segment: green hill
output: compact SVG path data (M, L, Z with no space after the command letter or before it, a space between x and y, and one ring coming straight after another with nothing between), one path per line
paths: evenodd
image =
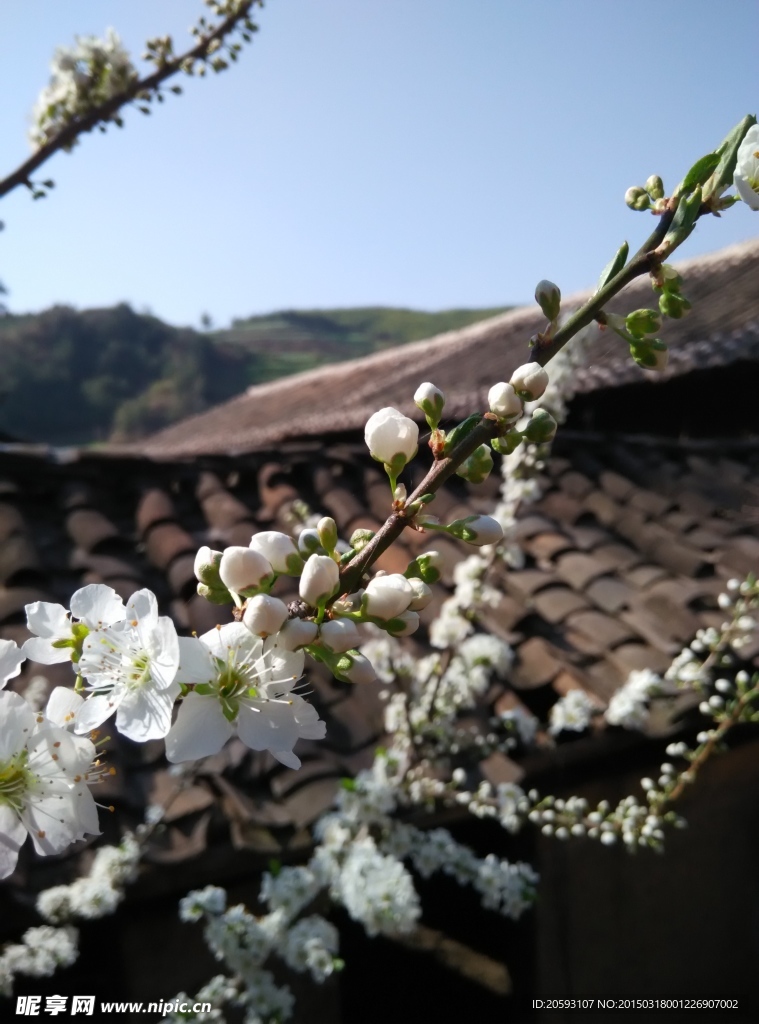
M62 445L75 445L138 438L241 393L246 387L327 363L344 360L460 327L497 314L501 309L459 310L431 313L383 307L339 310L287 311L235 321L230 329L206 333L170 326L155 317L136 313L126 303L109 309L78 311L60 305L39 314L0 316L0 433L19 439Z

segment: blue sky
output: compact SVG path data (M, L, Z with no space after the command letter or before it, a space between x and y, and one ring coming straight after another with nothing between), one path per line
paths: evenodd
M529 302L538 279L553 278L565 294L589 285L625 237L633 247L653 228L651 215L629 212L622 200L625 188L659 172L670 189L694 160L716 146L732 125L759 106L756 42L759 37L759 5L752 0L731 0L718 10L712 0L282 0L270 0L257 17L261 30L236 67L207 81L184 79L185 95L170 99L150 118L128 111L125 130L85 136L72 155L58 154L43 170L58 186L48 199L35 202L19 189L1 203L0 270L12 312L38 310L59 301L83 308L127 301L177 324L196 324L204 311L221 327L235 317L285 308L394 304L428 310ZM2 175L26 157L28 117L56 46L114 25L136 58L148 36L172 32L179 50L201 5L199 0L29 0L0 7ZM759 234L759 217L739 205L720 219L705 219L680 253L693 256Z

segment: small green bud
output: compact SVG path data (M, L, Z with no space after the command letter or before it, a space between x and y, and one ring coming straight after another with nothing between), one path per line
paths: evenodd
M636 363L644 369L661 371L666 368L668 361L668 349L665 343L658 339L651 339L631 344L630 349L632 357Z
M632 209L636 211L643 211L649 209L651 204L650 195L642 188L635 186L628 189L625 194L625 203Z
M211 603L220 605L233 603L233 599L228 590L219 588L213 588L202 583L198 583L197 590L198 594L203 597Z
M557 423L551 414L544 409L540 408L534 411L531 419L524 431L522 431L524 438L532 443L547 443L553 439L557 430Z
M431 585L439 581L441 577L442 558L438 551L429 551L421 554L410 562L404 574L407 579L416 577L422 579L424 583Z
M656 311L649 309L641 309L631 312L625 319L625 327L630 334L637 338L641 338L647 335L657 333L661 328L661 316Z
M487 478L493 467L493 460L488 446L483 444L470 456L462 463L456 471L457 475L473 484L480 484Z
M333 518L329 517L322 517L317 524L317 531L321 545L327 553L331 554L336 548L338 537L337 527Z
M493 450L503 455L509 455L522 443L523 439L522 434L516 430L511 430L499 437L492 439L490 443Z
M536 301L544 314L549 321L554 321L558 316L560 311L561 295L559 287L549 280L541 280L536 287L535 296Z
M663 182L660 176L656 175L650 175L644 186L651 199L656 200L663 199L665 194Z
M673 319L681 319L691 308L691 303L683 296L679 292L664 290L659 299L659 308L662 314Z
M352 534L349 541L351 548L356 552L361 551L375 535L374 531L367 529L357 529Z

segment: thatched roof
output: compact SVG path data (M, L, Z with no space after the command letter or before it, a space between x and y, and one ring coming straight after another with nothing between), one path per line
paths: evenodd
M206 454L231 455L274 447L288 440L362 429L369 415L383 406L394 405L410 415L420 416L411 399L420 381L431 380L447 394L447 414L460 417L483 405L489 386L508 377L512 369L529 358L528 339L546 324L536 306L517 309L466 328L348 362L330 365L251 388L240 396L202 414L191 417L125 449L156 459L186 458ZM743 358L759 358L759 239L677 264L685 279L684 292L693 304L693 311L681 321L668 321L662 335L670 347L670 366L657 380L672 378L697 368L721 366ZM589 364L577 389L586 392L653 377L633 363L622 340L597 331L591 343ZM652 291L647 277L635 281L608 307L613 311L625 312L652 304ZM577 308L591 295L589 291L565 298L564 309Z

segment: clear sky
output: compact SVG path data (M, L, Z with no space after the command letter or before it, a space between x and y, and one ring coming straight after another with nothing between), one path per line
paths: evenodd
M204 311L221 327L235 317L285 308L394 304L428 310L529 302L538 279L549 276L567 293L588 286L625 237L633 247L652 229L651 215L631 213L621 201L626 188L657 172L670 189L694 160L715 147L734 123L759 107L759 3L750 0L493 0L270 0L257 17L261 30L233 69L205 81L183 78L184 96L169 99L151 118L129 110L125 130L85 136L72 155L58 154L43 169L58 185L49 199L34 202L20 189L1 203L0 270L12 312L38 310L59 301L83 308L127 301L177 324L196 324ZM136 59L147 37L171 31L180 50L202 4L197 0L26 0L0 5L0 175L10 172L26 156L29 115L56 46L114 26ZM704 219L680 253L693 256L759 234L759 216L739 205L720 219Z

